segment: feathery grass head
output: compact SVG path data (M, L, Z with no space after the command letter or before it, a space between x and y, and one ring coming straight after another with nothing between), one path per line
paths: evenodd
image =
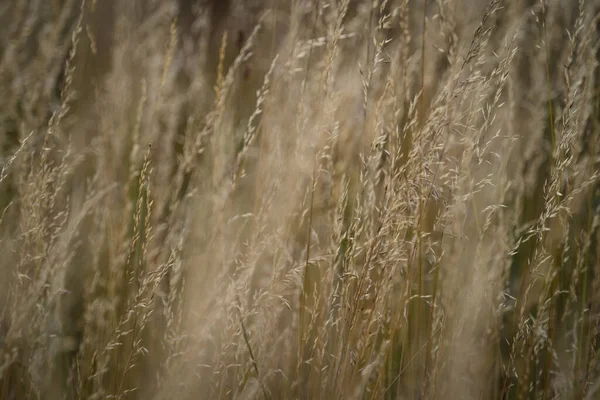
M0 399L159 398L371 398L375 399L460 397L466 399L597 398L600 386L598 359L600 192L599 5L592 1L423 1L392 0L294 1L60 1L17 0L0 8L0 103Z

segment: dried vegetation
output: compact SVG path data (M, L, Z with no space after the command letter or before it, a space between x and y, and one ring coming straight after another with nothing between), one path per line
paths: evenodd
M0 10L0 399L255 399L438 399L592 399L600 397L599 345L600 307L600 2L592 0L265 0L261 1L57 0L4 0Z

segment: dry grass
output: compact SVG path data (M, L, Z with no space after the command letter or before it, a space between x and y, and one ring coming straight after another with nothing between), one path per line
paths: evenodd
M0 399L175 398L470 399L592 399L600 397L599 343L600 289L600 2L591 0L430 0L163 1L155 0L6 0L0 4Z

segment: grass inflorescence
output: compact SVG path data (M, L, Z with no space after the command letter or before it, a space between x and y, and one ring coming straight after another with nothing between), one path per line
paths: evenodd
M600 171L600 2L593 0L294 0L105 0L14 0L0 7L0 399L279 399L290 398L323 399L592 399L600 397Z

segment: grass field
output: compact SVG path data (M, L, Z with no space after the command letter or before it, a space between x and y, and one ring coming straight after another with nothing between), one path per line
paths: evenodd
M0 399L599 399L600 395L600 6L599 0L1 0L0 5Z

